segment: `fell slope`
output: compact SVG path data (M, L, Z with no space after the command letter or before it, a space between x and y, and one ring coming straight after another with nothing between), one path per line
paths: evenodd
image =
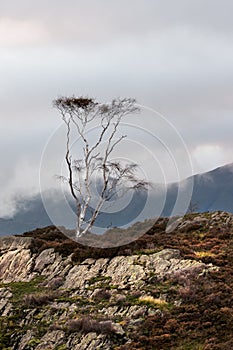
M22 236L0 238L0 348L20 350L37 349L75 350L108 349L129 350L138 349L212 349L232 349L233 315L232 309L233 281L232 271L233 257L232 237L233 229L233 215L223 212L192 214L186 215L175 232L165 233L166 219L161 219L140 239L122 247L107 249L85 247L71 240L62 234L54 227L29 232Z

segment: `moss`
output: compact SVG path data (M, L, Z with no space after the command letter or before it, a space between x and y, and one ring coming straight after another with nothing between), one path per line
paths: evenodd
M35 331L37 336L41 338L42 337L45 335L52 323L52 320L48 321L45 321L41 320L40 322L36 323L35 324Z
M0 330L0 349L13 349L10 346L11 341L11 337L12 333L8 332L6 332L4 328Z
M106 289L113 290L118 290L119 287L116 285L110 285L112 284L108 285L108 288Z
M28 294L30 294L41 291L41 283L45 278L42 276L38 276L28 282L13 282L5 284L1 284L2 287L9 287L13 295L12 301L16 303L18 302L22 302L22 297Z
M67 348L68 347L64 344L62 345L57 346L53 349L56 350L66 350Z
M110 281L112 280L112 277L110 276L97 276L95 277L94 277L88 280L88 283L89 285L97 283L97 282Z
M126 299L121 302L119 302L123 305L138 305L139 303L139 299L138 301L139 295L137 293L135 294L128 294L126 295Z
M31 347L34 347L40 343L40 339L36 338L32 338L28 343L27 345Z

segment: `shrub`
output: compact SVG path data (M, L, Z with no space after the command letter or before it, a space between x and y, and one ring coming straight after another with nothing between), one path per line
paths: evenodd
M111 294L108 290L104 289L99 289L99 291L98 289L94 295L93 294L93 299L97 301L105 300L109 300L111 298Z
M29 307L42 306L47 304L51 301L54 300L55 296L54 294L50 293L51 294L45 293L38 293L36 294L28 294L24 296L23 300L25 305Z
M117 294L115 297L115 301L117 304L121 304L125 302L126 300L126 296L123 294Z
M67 323L67 328L68 332L82 332L86 334L92 332L94 332L98 334L110 334L115 332L114 329L112 322L109 320L100 321L92 319L88 317L85 317L81 319L77 319L69 320Z
M82 329L82 319L73 319L68 321L66 327L67 325L67 328L68 332L72 333L73 332L80 332Z
M47 286L53 290L57 289L58 288L62 285L64 281L63 278L59 277L55 277L55 278L50 281L49 281Z
M181 298L187 301L193 301L197 299L195 298L198 298L196 294L196 290L195 286L189 286L187 285L183 287L180 287L178 291L180 295Z

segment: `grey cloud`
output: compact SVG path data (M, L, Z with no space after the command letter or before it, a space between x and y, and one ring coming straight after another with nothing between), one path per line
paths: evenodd
M202 0L178 0L174 2L166 0L162 2L159 0L130 0L126 3L122 0L115 2L104 0L96 2L88 0L84 1L70 0L65 2L56 0L35 2L25 1L20 1L20 5L12 6L12 1L5 2L0 5L1 13L2 17L11 17L23 20L30 18L41 21L45 26L53 42L73 43L92 44L116 40L128 37L140 36L143 40L143 36L152 32L161 32L169 28L173 29L179 27L186 31L190 28L200 31L204 35L209 32L215 35L226 34L232 34L233 26L231 15L233 8L233 3L229 0L223 0L220 4L219 0L206 0L204 4Z
M233 121L232 117L233 103L232 95L233 87L233 51L232 47L233 33L233 23L232 18L233 2L229 0L188 1L184 0L171 1L149 0L110 1L104 0L95 1L57 0L35 2L23 0L19 2L7 1L0 2L0 25L7 25L12 42L1 41L0 72L2 87L0 93L0 115L1 131L8 140L7 146L10 151L12 162L4 155L4 150L0 151L2 162L1 187L3 188L10 173L15 174L15 163L29 151L37 160L49 135L59 125L60 120L56 111L52 109L52 100L60 95L87 95L96 97L99 101L106 101L118 96L136 97L139 103L156 109L172 122L181 134L192 153L198 145L218 144L230 163L231 159ZM10 185L17 184L16 175ZM2 143L6 145L5 140L1 137ZM17 27L23 30L17 32ZM23 22L25 27L20 27Z

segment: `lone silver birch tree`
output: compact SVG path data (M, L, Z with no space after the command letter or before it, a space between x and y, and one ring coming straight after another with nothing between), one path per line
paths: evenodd
M138 179L136 175L137 165L133 163L124 164L111 158L113 151L122 140L126 138L126 135L116 135L123 117L139 111L135 100L130 98L114 99L111 103L107 104L98 103L93 98L79 97L60 97L53 101L53 105L60 113L63 121L66 127L66 149L65 160L68 172L68 176L60 176L61 179L68 184L70 193L75 201L77 214L76 233L76 238L83 237L93 226L104 204L113 200L116 193L116 187L124 195L129 189L136 190L145 189L147 182L143 180ZM97 137L94 141L89 138L88 131L92 122L98 119L99 129ZM93 209L91 202L93 198L92 186L95 181L98 178L100 189L98 199ZM78 149L72 150L72 138L71 133L75 133L76 137L81 142L82 147Z

